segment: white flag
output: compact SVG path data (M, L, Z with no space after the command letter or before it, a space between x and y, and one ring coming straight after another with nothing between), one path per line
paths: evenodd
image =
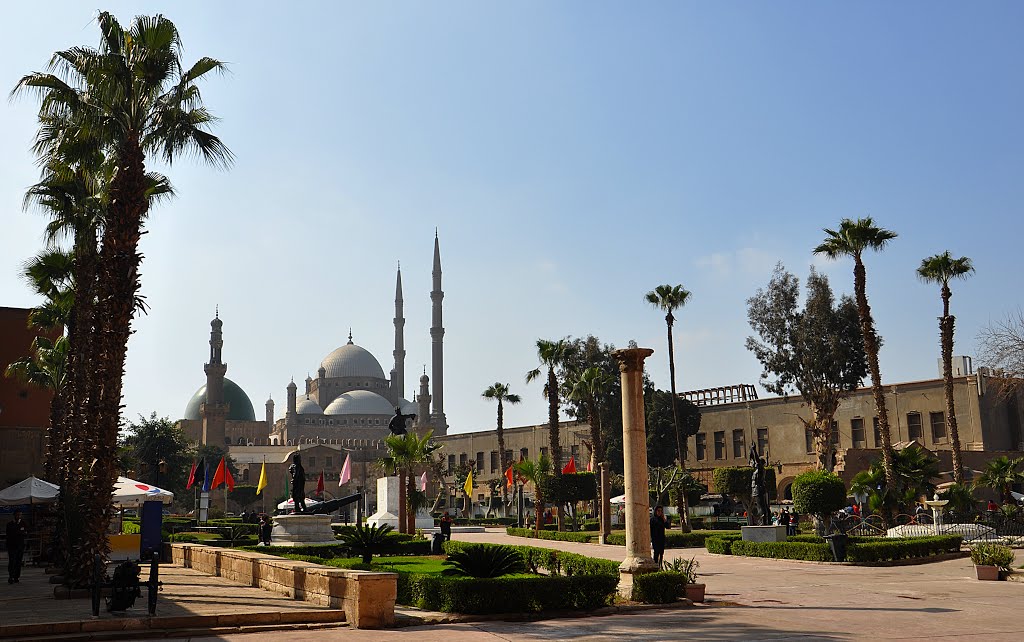
M420 492L426 492L427 482L427 473L424 471L421 476L420 481Z
M344 463L340 476L339 487L350 481L351 477L351 455L350 452Z

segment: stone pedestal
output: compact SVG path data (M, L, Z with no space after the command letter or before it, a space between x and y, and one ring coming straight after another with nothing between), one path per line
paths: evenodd
M335 544L336 540L330 524L330 515L281 515L273 518L273 527L271 537L271 543L275 546L295 546L315 544Z
M434 526L434 519L430 514L426 508L422 508L417 511L415 522L415 527L417 530L433 528Z
M761 542L783 542L787 541L787 527L783 525L771 525L767 526L741 526L742 541Z
M395 531L399 530L400 478L396 476L377 478L377 511L367 519L367 524L375 526L385 524L391 526Z
M624 474L625 486L626 556L620 567L620 593L627 596L632 592L632 575L657 571L660 565L653 560L651 545L644 401L642 385L643 361L654 352L648 348L632 348L613 351L612 355L618 362L621 374L622 392Z

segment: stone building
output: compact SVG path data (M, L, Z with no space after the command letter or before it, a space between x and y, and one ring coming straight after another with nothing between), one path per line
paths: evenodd
M810 418L809 410L799 397L757 399L752 386L732 386L727 388L687 392L681 395L699 404L702 415L700 432L689 443L688 466L708 484L716 467L747 465L749 445L756 443L777 471L778 498L789 498L791 484L796 475L813 467L816 461L812 437L798 417ZM1021 427L1024 416L1019 395L1007 399L1000 396L986 370L972 372L969 357L959 357L954 382L954 398L965 467L979 469L990 459L1008 452L1019 453L1023 449ZM884 385L892 442L897 449L915 442L938 456L942 471L951 471L951 455L942 378ZM881 455L881 442L871 387L862 387L842 402L836 414L835 470L847 481Z

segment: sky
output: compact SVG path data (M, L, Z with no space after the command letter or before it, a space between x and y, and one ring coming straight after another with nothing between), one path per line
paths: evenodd
M219 305L229 377L249 393L259 418L270 394L281 418L290 377L300 384L348 335L376 355L386 373L392 368L395 269L401 261L405 300L408 398L424 365L430 370L430 273L435 228L439 237L444 271L445 407L452 433L493 429L496 409L480 395L493 382L509 383L524 401L504 411L507 427L547 421L540 383L525 384L524 373L538 365L535 340L592 335L622 348L631 340L655 350L647 369L658 387L669 388L664 316L642 300L658 284L681 284L693 293L675 325L678 390L757 383L762 369L743 343L749 334L745 305L779 261L803 280L812 265L829 277L836 293L852 293L852 261L816 258L811 251L842 218L869 216L899 235L884 252L867 254L868 292L880 335L883 382L937 378L939 287L921 283L914 273L923 258L946 250L973 259L977 273L954 287L958 354L974 355L979 329L1019 309L1020 204L1024 202L1024 6L1019 3L885 2L538 2L406 2L109 2L104 5L126 25L135 14L165 13L181 30L186 64L206 55L228 62L230 72L201 83L205 105L221 119L214 130L237 156L233 168L218 171L191 158L149 166L170 176L178 197L152 211L142 240L142 292L151 309L133 323L124 388L125 415L181 416L194 391L205 382L210 320ZM31 307L39 301L20 276L22 263L42 247L45 215L22 209L23 194L39 175L30 151L37 103L26 95L0 105L0 306ZM99 43L94 11L78 2L10 3L0 24L0 89L5 95L25 73L44 69L54 50Z

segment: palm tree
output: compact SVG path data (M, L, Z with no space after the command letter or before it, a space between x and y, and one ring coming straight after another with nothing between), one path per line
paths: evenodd
M562 455L560 442L559 407L559 382L556 369L564 367L570 355L571 345L567 339L561 339L557 341L538 339L536 345L541 366L547 369L547 378L543 391L549 405L548 423L549 427L549 443L554 473L557 477L562 474ZM529 383L541 376L542 368L537 368L528 372L525 381ZM563 506L557 506L558 524L558 529L563 530Z
M691 297L691 293L681 285L667 285L660 285L645 295L645 300L652 305L666 313L665 319L667 328L667 335L673 420L676 436L678 465L686 472L686 467L684 443L678 417L674 354L673 328L675 319L674 312L685 305ZM683 498L684 511L680 523L680 528L685 531L689 530L688 504L684 493Z
M537 460L526 459L513 465L517 475L528 483L533 483L535 491L535 529L539 536L542 525L544 506L544 499L542 493L543 478L551 472L551 460L542 453Z
M889 525L895 512L902 510L907 510L923 496L931 497L935 490L933 480L939 476L938 460L925 450L913 443L910 447L894 452L893 482L889 482L885 472L884 461L873 460L868 470L857 473L852 480L850 488L851 492L867 492L870 496L870 507L881 515L884 524Z
M601 412L601 401L607 397L614 383L613 379L598 366L592 366L580 372L570 374L566 384L568 390L567 397L583 405L587 413L592 446L591 467L596 474L599 470L599 465L605 461L605 449L602 435ZM599 503L601 514L607 514L610 508L609 499L604 493L600 483L598 483Z
M506 457L505 443L503 429L503 403L516 404L521 403L521 398L518 394L510 393L509 385L496 382L482 393L482 398L497 400L497 434L499 453L500 470L504 473L510 463ZM506 483L501 483L503 513L507 512L508 498L508 488Z
M416 500L415 467L431 464L434 452L441 446L431 441L433 431L429 430L421 437L414 432L410 432L403 435L390 435L384 439L388 454L377 462L386 470L393 470L400 478L400 487L401 491L400 505L404 513L399 515L399 532L415 533Z
M854 220L843 218L838 230L824 229L826 239L814 249L814 254L821 254L831 259L847 256L854 258L855 295L871 380L874 399L879 419L885 477L890 485L894 483L892 442L884 394L882 387L878 357L879 344L866 293L866 273L862 254L867 250L881 251L891 239L896 238L896 233L876 226L871 216Z
M54 340L44 336L37 336L33 341L31 347L32 354L11 362L5 370L5 376L16 378L24 382L49 391L53 394L50 409L50 425L47 434L44 468L44 475L47 480L57 479L55 473L59 469L62 456L63 437L58 431L63 424L62 417L64 410L65 397L64 393L68 378L68 359L69 343L67 337L61 336Z
M87 578L92 557L110 550L105 534L112 512L108 499L116 477L116 440L119 426L124 362L140 285L138 244L149 207L145 166L147 155L157 154L169 164L180 155L195 153L214 165L227 167L233 156L219 138L206 131L215 119L204 105L196 81L213 71L223 71L224 64L206 56L188 68L181 63L181 40L174 24L163 16L137 16L127 30L109 13L101 12L97 19L102 34L99 48L77 47L55 53L48 73L33 73L21 78L13 93L30 90L41 96L40 125L34 150L43 161L59 159L69 138L90 138L107 158L112 169L106 204L98 273L96 354L103 355L90 364L95 376L92 391L100 393L96 402L95 435L97 454L84 518L87 525L70 578L77 583Z
M955 318L949 311L949 302L952 295L949 283L954 278L966 278L975 271L970 258L964 257L954 259L947 250L946 252L923 259L917 270L918 277L925 282L939 284L943 307L943 314L939 322L947 421L950 431L954 480L956 484L963 485L963 467L953 394L952 360Z
M984 472L974 482L975 488L986 487L993 489L1000 494L1001 500L1004 504L1013 504L1013 498L1011 494L1012 486L1017 483L1024 482L1024 474L1017 469L1024 463L1024 457L1011 459L1006 456L1001 456L988 461Z

